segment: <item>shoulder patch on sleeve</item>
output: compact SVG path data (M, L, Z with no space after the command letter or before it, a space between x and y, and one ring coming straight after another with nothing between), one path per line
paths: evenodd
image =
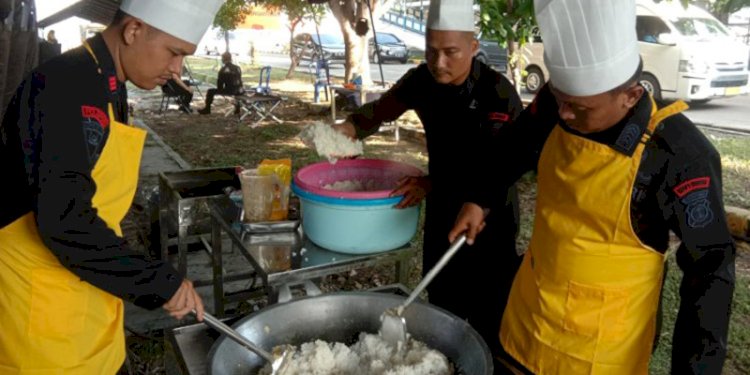
M710 185L710 177L698 177L683 182L676 186L673 190L677 197L681 199L692 192L699 190L709 189L708 188Z
M680 201L686 206L685 211L688 226L692 228L702 228L713 222L714 215L708 199L708 191L702 190L704 191L694 191Z
M100 108L94 106L84 105L81 107L82 117L87 120L91 121L92 120L97 122L102 128L106 128L109 124L109 119L106 113Z

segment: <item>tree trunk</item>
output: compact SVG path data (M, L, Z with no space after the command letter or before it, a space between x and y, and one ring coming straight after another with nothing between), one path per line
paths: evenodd
M354 25L359 18L364 18L370 21L369 12L367 5L354 0L347 0L342 2L338 0L330 0L329 5L333 14L339 23L344 38L345 46L345 79L348 83L357 73L361 76L364 85L368 85L372 84L370 69L368 49L368 36L359 36L354 29ZM375 0L366 0L374 7ZM372 35L372 25L370 25L370 31L368 35Z
M225 43L225 52L230 52L229 45L229 31L225 30L223 32Z
M510 79L514 86L516 92L520 94L520 89L521 77L520 66L519 62L521 61L520 56L521 51L516 46L515 38L509 36L507 40L508 50L508 67L510 75ZM507 10L508 14L512 14L513 10L513 0L507 0Z
M297 26L303 18L299 18L291 21L289 26L290 32L289 52L291 63L288 71L285 78L290 79L292 77L296 68L299 64L301 59L302 49L296 54L293 47L294 37L294 32Z

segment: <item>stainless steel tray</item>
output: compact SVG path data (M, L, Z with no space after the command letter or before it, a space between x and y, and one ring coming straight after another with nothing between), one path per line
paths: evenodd
M288 220L284 221L259 222L255 223L242 223L241 226L243 232L255 234L260 233L292 232L297 230L300 225L300 220Z

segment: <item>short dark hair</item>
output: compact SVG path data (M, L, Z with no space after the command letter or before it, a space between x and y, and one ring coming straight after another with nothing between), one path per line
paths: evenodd
M620 85L609 91L609 93L614 94L618 93L627 89L631 87L640 82L640 78L643 72L643 60L639 58L639 63L637 68L634 74L624 83Z
M112 21L109 23L112 25L117 25L121 23L125 18L129 16L127 13L118 8L118 9L114 15Z

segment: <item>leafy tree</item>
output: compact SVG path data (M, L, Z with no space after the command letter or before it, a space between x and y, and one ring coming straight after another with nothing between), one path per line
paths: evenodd
M323 17L325 13L324 7L320 5L310 4L305 0L268 0L259 2L277 9L287 14L289 22L287 26L290 32L289 49L289 53L291 62L290 67L287 73L287 78L291 78L297 66L299 65L304 49L295 50L292 46L296 28L306 22L311 21L315 22Z
M726 24L728 21L729 15L733 13L738 11L744 7L750 6L750 0L716 0L711 2L709 11L721 21ZM687 0L681 0L684 2Z
M251 4L246 0L226 0L226 1L219 10L216 15L213 23L214 27L219 28L222 35L224 36L226 47L225 51L229 53L229 36L228 32L237 28L251 12Z
M479 25L483 38L495 40L503 47L507 47L510 76L518 91L520 86L521 76L520 69L524 58L521 52L524 44L529 40L536 25L534 15L533 0L476 0L480 7Z

